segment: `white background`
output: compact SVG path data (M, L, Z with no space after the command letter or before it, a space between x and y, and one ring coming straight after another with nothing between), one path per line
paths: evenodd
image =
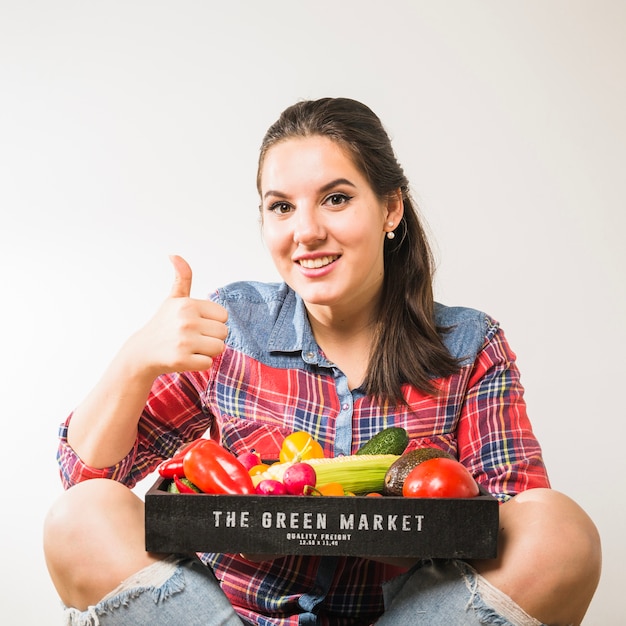
M482 308L500 320L519 358L531 417L543 447L554 487L574 497L597 521L604 543L604 575L585 624L606 626L625 624L623 569L626 554L624 539L625 337L624 173L626 159L626 4L620 0L430 1L241 1L217 2L0 0L0 247L2 279L0 317L0 406L3 432L0 623L58 624L58 601L47 576L41 548L41 521L60 489L55 460L57 426L89 389L123 340L150 316L169 291L172 275L167 254L183 254L195 269L194 295L201 297L217 286L236 279L277 279L259 234L255 185L257 151L264 131L283 108L304 97L347 96L367 102L385 122L433 236L438 261L437 296L442 302Z

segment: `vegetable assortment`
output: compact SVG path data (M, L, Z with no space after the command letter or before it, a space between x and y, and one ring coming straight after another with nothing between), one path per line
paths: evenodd
M373 435L371 445L364 445L356 454L325 459L322 447L309 433L297 431L284 438L277 463L263 462L254 450L246 451L237 457L214 440L201 438L185 446L175 456L158 466L160 476L171 480L169 491L182 494L206 493L211 494L326 496L367 495L365 496L400 495L407 497L467 498L479 495L478 485L467 469L454 458L429 458L446 454L437 449L423 448L425 454L403 453L408 444L408 436L397 427L391 427Z
M337 483L342 486L344 491L359 495L382 490L386 473L390 467L399 457L391 454L383 454L379 455L354 455L331 458L315 458L300 462L299 465L309 465L316 473L316 481L315 488L319 491L326 485L330 483ZM263 474L253 476L253 480L258 481L265 479L271 479L283 481L293 464L289 463L281 463L270 466Z

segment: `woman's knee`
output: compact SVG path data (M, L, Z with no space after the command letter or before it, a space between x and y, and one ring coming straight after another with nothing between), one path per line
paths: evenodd
M84 550L86 540L90 543L95 539L94 528L99 529L110 523L115 523L115 517L125 511L140 510L141 502L135 502L136 498L129 489L116 481L101 479L92 479L78 484L61 494L49 510L44 522L44 546L49 549L61 548L65 551Z
M533 489L521 493L500 508L500 531L499 554L497 560L476 563L477 568L490 582L513 598L532 615L548 623L579 623L593 597L599 580L601 568L601 542L596 526L583 509L571 499L560 492L548 489Z
M55 587L66 604L75 606L82 603L82 598L96 599L126 577L154 561L156 557L145 552L143 514L143 502L122 484L107 479L92 479L74 486L60 496L50 509L44 523L44 552L48 569Z
M520 493L511 502L515 508L511 507L511 514L510 524L515 517L522 533L527 529L533 543L537 546L534 552L535 558L552 562L556 565L560 563L572 573L583 572L599 577L601 566L601 542L597 528L586 512L569 497L557 491L549 489L535 489Z

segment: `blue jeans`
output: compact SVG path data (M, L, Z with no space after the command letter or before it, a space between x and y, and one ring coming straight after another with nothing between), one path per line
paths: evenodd
M527 614L509 597L494 587L465 562L458 560L448 561L423 561L404 575L390 581L384 585L385 614L376 622L377 626L406 626L416 624L422 624L430 626L474 626L485 625L508 626L543 626L540 622Z
M211 571L197 560L188 559L181 561L172 559L144 570L126 581L96 605L83 612L68 607L65 613L67 626L170 626L174 624L189 626L240 626L244 623L236 614ZM429 626L476 626L490 624L501 626L541 626L539 622L530 617L508 597L493 587L464 561L424 561L407 573L386 583L384 590L385 614L376 622L377 626L407 626L417 624ZM306 614L307 623L314 623L312 614Z
M73 608L65 608L65 626L242 626L242 620L238 617L210 569L196 559L182 559L170 558L164 562L148 567L125 581L96 605L83 612Z

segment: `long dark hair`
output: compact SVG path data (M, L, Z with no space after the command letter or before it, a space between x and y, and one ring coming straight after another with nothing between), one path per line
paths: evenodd
M373 111L360 102L345 98L325 98L313 101L302 101L287 108L267 131L261 146L257 176L257 186L260 192L260 177L265 155L274 144L291 138L320 135L332 139L347 149L379 199L384 199L401 189L405 212L392 240L385 238L384 251L385 272L372 352L377 358L370 358L364 384L366 393L395 404L406 403L401 386L407 383L427 393L435 392L434 378L449 376L459 370L459 364L446 349L441 338L442 328L437 328L434 319L434 300L432 286L434 267L432 252L409 191L409 183L394 153L390 139L380 120Z

